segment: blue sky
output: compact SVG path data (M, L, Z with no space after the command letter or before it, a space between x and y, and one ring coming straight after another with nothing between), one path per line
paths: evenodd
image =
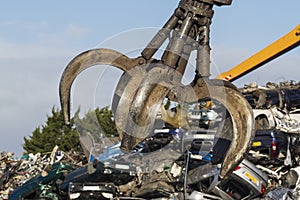
M62 72L69 61L78 54L88 49L99 47L103 44L110 44L114 38L138 28L142 29L146 27L161 27L173 12L179 1L173 0L143 0L85 1L35 1L30 0L26 1L3 1L0 10L0 64L1 68L0 79L0 117L2 128L0 132L0 150L12 151L20 156L22 152L23 136L29 136L36 127L44 123L53 106L59 107L58 90L59 80ZM300 23L300 17L299 13L300 1L296 0L281 1L259 0L235 0L231 6L227 7L215 8L215 14L212 25L211 40L213 65L221 72L229 69L267 45L284 35ZM300 49L296 49L235 82L239 86L254 81L263 84L269 81L299 80L300 74L299 64L300 60ZM99 75L92 72L97 84L97 90L107 87L103 85L104 80L99 81ZM77 98L85 96L81 93L76 93ZM110 45L117 48L117 45ZM123 45L127 45L125 40Z

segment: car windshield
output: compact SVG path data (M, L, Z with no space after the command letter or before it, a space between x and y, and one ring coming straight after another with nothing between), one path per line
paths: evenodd
M256 107L256 100L253 94L249 93L245 94L244 95L245 98L253 109L254 108Z

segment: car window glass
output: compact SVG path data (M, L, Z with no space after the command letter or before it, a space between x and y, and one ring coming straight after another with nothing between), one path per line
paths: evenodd
M230 196L234 198L235 199L241 199L247 197L253 196L254 194L254 193L247 185L247 183L237 180L231 177L226 181L221 182L220 186L219 187Z
M285 96L286 102L285 100L285 105L288 110L292 110L300 108L300 90L298 89L286 89L285 92Z

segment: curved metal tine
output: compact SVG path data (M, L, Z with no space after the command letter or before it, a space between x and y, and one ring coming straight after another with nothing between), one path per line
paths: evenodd
M147 73L146 69L147 65L142 65L140 66L135 68L123 74L120 79L116 88L113 99L112 105L112 109L114 116L116 125L119 135L119 136L122 140L123 134L123 133L126 129L126 125L128 120L129 110L129 108L134 100L136 91L137 91Z
M214 99L222 104L227 110L231 118L232 122L232 129L224 128L224 130L220 130L223 138L231 140L231 144L227 152L223 162L220 176L223 177L227 174L234 170L235 167L241 162L244 157L244 154L248 151L251 146L251 142L254 137L253 113L248 103L240 93L240 92L231 87L216 85L210 80L206 80L199 78L197 83L194 83L192 87L193 92L198 99L202 99L209 98ZM192 102L196 99L191 98L187 95L185 98L187 102ZM183 90L188 95L190 87L186 86L187 87ZM231 134L233 134L231 138L229 137Z
M110 65L122 70L126 72L135 67L138 63L138 58L133 59L129 58L121 53L113 50L100 48L96 49L89 50L80 54L73 59L67 66L64 71L61 77L59 88L60 101L65 123L68 124L70 123L70 99L71 87L73 82L78 75L83 71L93 66L98 65Z
M161 104L169 91L173 87L175 87L175 84L179 82L181 74L178 74L174 69L169 67L165 67L161 64L156 64L156 67L153 67L145 76L141 81L140 86L133 91L133 95L128 95L132 98L128 99L124 98L120 100L120 103L124 101L129 105L127 107L119 106L116 113L116 119L120 114L123 120L121 124L125 126L122 129L122 134L123 136L121 146L122 151L129 152L135 145L148 136L153 126L157 113L160 108ZM125 116L122 114L127 113Z

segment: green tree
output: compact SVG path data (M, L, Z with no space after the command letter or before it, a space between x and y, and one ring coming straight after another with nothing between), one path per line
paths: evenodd
M52 111L51 116L47 116L46 124L41 127L37 127L29 138L24 137L24 141L23 148L27 153L35 153L39 152L42 153L51 152L55 145L58 145L60 150L67 151L74 150L78 151L82 151L79 139L79 133L82 137L88 133L92 135L95 142L99 142L101 139L100 135L102 134L108 137L113 136L118 136L114 121L112 112L107 106L101 109L97 108L93 111L92 110L88 111L82 119L79 116L80 109L78 109L71 121L70 127L64 124L62 112L60 110L53 108Z
M46 124L41 127L37 127L29 138L24 137L24 141L23 148L27 153L35 153L39 152L42 153L51 152L55 145L59 146L60 150L67 151L74 150L81 151L81 147L79 141L79 136L75 127L74 126L74 119L71 120L71 125L67 126L64 124L62 112L58 109L52 108L51 116L47 116Z

